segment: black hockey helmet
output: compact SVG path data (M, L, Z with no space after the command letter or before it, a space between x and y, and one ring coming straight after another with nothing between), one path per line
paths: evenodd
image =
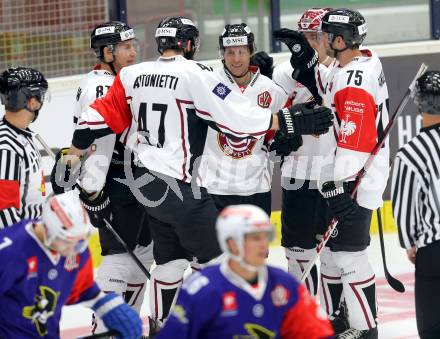
M321 31L329 34L329 41L332 43L337 36L341 36L344 40L348 48L361 45L367 34L367 27L365 19L362 14L355 10L342 8L343 9L338 9L332 10L325 14L321 22Z
M188 59L192 59L199 46L199 31L195 25L190 19L183 17L167 17L160 22L156 30L155 36L158 48L158 51L161 55L166 49L181 50L185 50L188 41L192 41L192 51L183 55Z
M121 42L133 39L135 38L134 30L130 26L125 23L117 21L111 21L99 25L94 28L91 34L90 41L90 46L94 51L97 57L101 60L104 58L103 52L103 48L107 46L112 54L115 48L115 45Z
M428 71L421 76L416 82L416 92L414 100L415 103L418 107L420 113L440 114L440 71L436 71Z
M39 71L31 68L19 67L6 69L0 76L0 95L2 104L10 111L17 111L24 108L28 109L28 100L34 97L42 104L43 104L48 87L48 83L43 74ZM38 114L38 110L34 111L35 115L35 120Z
M223 54L226 47L239 46L248 46L251 54L256 50L254 35L249 27L244 23L239 24L229 24L225 25L224 29L219 38L219 45L220 53Z

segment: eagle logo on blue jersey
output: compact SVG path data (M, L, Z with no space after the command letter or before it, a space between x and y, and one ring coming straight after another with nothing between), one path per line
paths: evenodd
M223 100L228 96L231 91L226 85L222 83L218 83L215 87L214 86L213 93Z
M40 336L44 336L48 334L47 327L46 323L49 317L53 316L55 309L57 305L58 299L60 293L56 292L52 289L46 286L39 286L39 288L41 295L35 295L35 304L31 306L27 306L23 307L22 315L26 318L32 320L36 327L37 331Z

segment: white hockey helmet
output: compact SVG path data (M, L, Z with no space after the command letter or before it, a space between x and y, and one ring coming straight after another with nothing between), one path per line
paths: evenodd
M49 247L55 239L60 239L64 241L79 244L75 249L76 253L80 253L86 249L88 239L91 234L92 229L88 214L82 205L77 191L69 191L62 194L50 196L46 201L43 207L42 219L47 231L47 236L44 244Z
M235 257L230 251L227 242L228 239L232 238L237 244L239 251L238 259L243 259L244 251L244 239L246 234L261 232L267 232L269 235L269 239L272 240L274 235L274 228L267 214L259 207L253 205L246 204L242 205L231 205L222 210L217 220L216 225L218 240L222 251L234 257Z

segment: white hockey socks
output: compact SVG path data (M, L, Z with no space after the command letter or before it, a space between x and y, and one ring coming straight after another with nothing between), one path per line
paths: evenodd
M152 320L162 322L168 315L173 304L176 293L182 282L184 273L189 264L188 260L182 259L174 260L162 265L158 265L151 271L150 288L150 309Z
M366 330L371 329L377 326L377 306L376 295L375 274L368 259L367 250L355 252L333 252L332 256L335 263L341 270L341 280L343 284L343 291L347 308L348 318L350 327L359 330Z
M299 281L305 269L308 265L310 261L316 254L316 249L305 249L298 247L292 247L290 248L285 248L285 252L288 263L288 272L293 276ZM305 285L311 295L315 297L317 295L318 287L318 272L315 264L310 273L307 277L305 281Z

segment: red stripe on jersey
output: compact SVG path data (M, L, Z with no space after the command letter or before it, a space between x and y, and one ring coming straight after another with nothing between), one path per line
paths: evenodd
M106 124L106 122L105 121L89 122L83 121L78 124L80 125L85 125L83 124L92 125Z
M20 209L20 189L18 181L10 180L0 180L0 188L1 186L0 195L0 210L15 207L13 208Z
M337 114L341 122L337 142L338 147L352 150L360 152L370 153L377 142L378 137L377 134L376 117L377 109L375 101L372 95L364 89L355 87L347 87L337 92L334 97L334 102Z
M180 113L181 136L182 147L183 153L182 176L182 180L185 181L187 178L186 169L187 153L185 141L185 135L184 124L185 126L184 119L184 114L182 109L181 104L193 104L193 102L192 101L188 101L177 99L176 98L176 102Z
M91 287L92 287L94 283L93 270L92 262L90 256L88 256L87 261L83 267L79 270L69 296L66 302L66 305L73 304L77 302L81 296L81 294ZM78 256L77 259L78 261L80 256Z
M132 119L132 115L127 102L128 98L125 93L125 89L120 79L120 74L119 72L106 95L95 100L90 106L92 108L96 110L103 118L108 127L111 128L114 133L118 134L123 132L131 123ZM93 124L100 123L102 122L87 122L88 125Z
M333 329L329 321L323 313L322 317L319 313L319 308L315 301L308 293L303 285L298 285L298 301L289 309L285 315L281 325L281 329L280 333L282 338L287 339L318 339L331 338L334 334Z

